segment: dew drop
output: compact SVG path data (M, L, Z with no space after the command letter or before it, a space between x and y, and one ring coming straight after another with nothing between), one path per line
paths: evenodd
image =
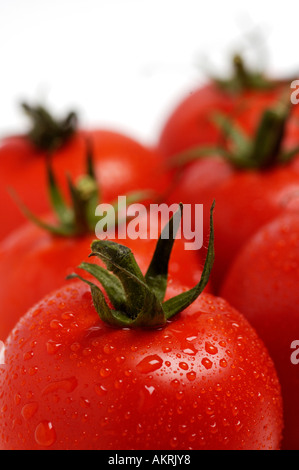
M77 384L77 380L75 377L71 377L63 380L53 382L48 385L43 389L42 394L43 396L52 393L56 392L58 390L63 390L68 393L70 393L76 388Z
M104 377L102 378L108 377L111 373L111 369L109 368L101 368L100 373L101 377Z
M194 381L196 377L196 373L197 372L191 371L187 373L186 376L189 381Z
M189 368L188 364L185 362L180 362L179 365L180 368L184 370L188 370Z
M53 329L57 330L58 329L63 328L63 324L58 320L56 319L52 319L54 320L51 320L50 324L50 328Z
M219 363L220 365L220 367L225 368L227 367L227 361L225 359L221 359Z
M213 365L213 362L211 361L207 358L203 358L201 362L203 366L207 369L211 369Z
M48 354L54 354L58 351L61 346L61 343L57 343L57 342L52 340L48 340L46 344L46 346Z
M23 358L24 360L28 360L32 358L34 355L33 351L29 351L23 354Z
M88 399L83 397L80 397L80 404L82 408L88 408L90 407L90 403Z
M36 412L38 408L38 403L34 402L32 402L24 405L21 411L21 413L22 417L26 420L28 420L32 417L33 417Z
M35 430L35 441L36 441L38 445L45 447L49 447L55 443L56 439L56 435L55 431L51 422L47 421L41 421L37 426Z
M206 352L213 355L218 353L218 348L213 345L213 344L209 342L205 342L205 348Z
M96 393L98 394L96 395L102 396L106 394L107 394L107 390L104 386L100 384L96 384L94 388Z
M136 368L139 372L144 373L149 373L161 368L163 361L158 355L150 355L141 360L137 365Z

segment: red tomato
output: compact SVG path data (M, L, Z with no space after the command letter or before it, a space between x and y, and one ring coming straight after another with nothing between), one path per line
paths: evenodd
M216 80L189 92L187 96L177 105L168 118L162 130L159 140L158 147L162 154L168 158L184 152L193 148L219 143L222 139L222 133L214 121L215 114L221 113L238 123L249 136L255 132L262 111L271 106L279 99L286 89L290 90L289 84L285 81L280 81L265 77L245 69L244 63L240 57L234 57L234 76L225 82Z
M185 204L204 204L205 227L209 227L207 221L212 200L216 200L215 219L215 242L216 258L213 273L213 282L216 292L229 265L240 248L253 233L284 210L285 202L291 194L299 190L298 154L299 128L297 121L297 111L294 107L290 115L287 104L277 102L277 89L264 92L243 92L244 102L238 102L239 110L232 122L234 129L229 131L229 138L219 147L219 157L216 148L213 156L198 159L181 168L179 175L168 198L169 202L180 200ZM279 158L295 148L296 150L290 161L283 165ZM276 97L276 105L272 108L267 108L270 102L274 102ZM248 104L254 102L253 108ZM255 132L254 138L249 137Z
M45 298L22 318L8 338L6 346L6 364L0 367L1 412L0 419L0 449L108 449L113 450L158 449L279 449L282 424L280 388L272 362L264 346L246 320L222 299L204 293L188 308L161 328L149 329L112 328L103 323L94 308L89 288L81 282L76 282ZM184 288L171 282L166 298L181 292Z
M85 168L86 146L86 138L90 141L93 149L95 170L99 180L102 198L106 203L120 195L124 195L131 191L143 189L152 189L162 193L167 189L168 180L162 169L160 156L157 152L145 147L129 137L107 130L93 130L87 131L79 130L67 142L52 155L52 165L61 185L65 188L65 174L69 173L75 178L82 175ZM0 240L25 221L23 217L8 191L12 187L18 194L24 203L36 214L43 214L49 210L49 206L47 190L47 176L45 166L46 152L36 149L24 135L3 139L0 148L0 215L1 219L0 234Z
M275 363L282 388L284 408L284 430L283 449L299 449L299 431L298 427L299 413L298 393L299 394L298 366L294 365L291 360L293 341L297 341L299 337L298 306L299 302L299 292L298 288L299 276L299 218L298 213L286 213L260 229L246 245L235 260L228 273L220 293L247 317L265 343Z

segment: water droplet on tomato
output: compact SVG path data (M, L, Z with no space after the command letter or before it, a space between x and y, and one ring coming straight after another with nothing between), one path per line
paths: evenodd
M50 328L53 329L57 330L58 329L63 328L63 324L58 320L56 319L52 319L54 320L51 320L50 324Z
M47 352L50 354L54 354L58 351L61 346L61 343L57 343L56 341L52 340L48 340L46 344Z
M76 388L77 384L77 380L74 376L69 378L58 381L55 381L46 386L43 390L42 393L43 396L49 394L49 393L53 393L59 390L63 390L68 393L70 393Z
M109 368L101 368L100 373L101 377L108 377L111 373L111 369Z
M213 355L217 354L218 350L218 348L213 345L213 344L209 342L205 342L205 348L206 352Z
M152 372L162 367L163 361L158 355L150 355L141 360L137 365L136 368L139 372L143 373L147 373Z
M225 368L227 367L227 361L225 359L221 359L219 363L220 365L220 367Z
M187 373L186 376L189 381L194 381L196 377L196 373L197 372L191 371Z
M53 426L51 422L47 421L41 421L37 426L35 430L35 440L37 444L43 447L49 447L55 443L56 439L56 434Z
M189 367L187 363L185 362L180 362L179 365L180 368L184 370L188 370Z
M211 361L207 358L203 358L201 362L203 366L207 369L211 369L213 365L213 362Z
M22 417L26 420L29 420L36 412L38 408L38 403L34 402L32 402L24 405L21 411L21 413Z

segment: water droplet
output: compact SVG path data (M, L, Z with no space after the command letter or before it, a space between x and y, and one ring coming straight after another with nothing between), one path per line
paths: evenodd
M203 358L201 362L203 366L207 369L211 369L213 365L213 362L211 361L207 358Z
M85 408L89 408L90 406L90 404L89 400L83 397L80 397L80 403L81 407Z
M18 392L15 396L15 403L17 406L20 402L21 400L21 396Z
M21 413L22 417L26 420L29 420L36 412L38 408L38 403L34 402L32 402L24 405L21 411Z
M225 359L221 359L219 363L222 368L226 368L227 366L227 361Z
M47 421L41 421L37 426L35 430L35 439L38 445L45 447L49 447L54 444L54 443L56 439L56 435L55 431L51 422Z
M74 318L74 314L71 312L64 312L61 316L62 319L65 320L69 320Z
M50 328L53 329L57 330L58 329L63 328L63 324L58 320L56 319L52 319L54 320L51 320L50 324Z
M191 337L187 337L186 340L190 342L198 338L196 337L198 336L189 336Z
M194 348L192 348L188 347L190 348L186 348L182 351L186 354L194 356L197 352L198 351Z
M141 360L137 365L136 368L139 372L143 373L147 373L152 372L162 367L163 361L158 355L150 355Z
M80 344L77 342L73 343L70 347L70 348L73 352L77 352L80 348Z
M185 362L180 362L179 365L180 368L184 370L188 370L189 368L188 364Z
M28 374L31 376L35 375L38 371L38 367L36 366L34 367L30 367L28 371Z
M155 390L155 387L151 386L146 386L145 384L145 388L149 393L151 396Z
M28 351L23 354L23 359L26 360L27 360L31 359L34 355L33 351Z
M107 390L104 386L100 384L96 384L94 388L96 393L100 396L102 396L106 394L107 394L108 391Z
M70 378L58 381L55 381L46 386L43 390L42 393L43 396L57 391L58 390L63 390L68 393L70 393L76 388L77 384L77 380L74 376Z
M205 348L206 352L213 355L218 353L218 348L213 345L213 344L209 342L205 342Z
M174 387L177 388L180 384L180 383L178 379L173 379L175 380L172 380L170 384Z
M108 377L111 373L111 369L109 368L101 368L100 373L101 377L104 377L102 378Z
M106 344L103 348L104 353L108 355L112 354L113 353L115 348L112 345Z
M57 343L56 341L52 340L48 340L48 342L46 344L47 352L50 354L55 354L59 349L62 345L61 343Z
M194 381L196 377L196 373L197 372L191 371L187 373L186 376L189 381Z

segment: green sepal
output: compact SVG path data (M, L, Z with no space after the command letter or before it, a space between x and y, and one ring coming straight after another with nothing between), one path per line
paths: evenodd
M65 118L61 120L55 119L45 107L39 105L35 106L31 106L27 103L22 103L21 105L23 109L32 122L31 130L27 134L32 143L38 148L49 153L53 152L62 146L76 132L78 121L77 116L75 112L69 112Z
M215 256L214 249L214 234L213 217L213 213L215 205L215 201L214 200L210 210L210 233L208 246L206 258L203 270L200 281L195 287L190 290L176 296L168 300L162 304L165 315L167 319L168 319L179 313L185 309L194 302L197 298L202 292L208 283L214 261Z
M298 146L286 152L282 150L286 127L291 111L291 106L284 95L281 101L274 107L265 110L262 115L253 139L248 137L240 127L234 123L232 119L224 114L220 113L215 113L212 118L216 126L221 130L223 138L223 143L218 145L204 146L196 146L172 158L172 166L180 170L181 167L198 159L210 157L217 157L221 156L226 160L234 167L241 170L250 169L266 169L276 164L288 163L298 152Z
M233 94L237 94L247 90L266 90L271 89L275 87L277 83L276 81L267 79L264 74L259 71L255 71L249 70L244 61L241 55L237 54L233 55L232 66L233 72L231 78L227 79L214 79L214 82L222 89L228 92Z
M213 212L215 203L212 203L210 214L210 236L206 259L201 278L198 284L192 289L164 302L167 283L168 264L177 228L178 220L181 220L183 205L179 204L179 210L171 219L164 229L161 234L151 263L144 277L131 250L125 246L109 240L98 240L92 243L90 256L96 256L103 262L111 273L104 275L102 267L84 263L79 266L93 276L104 288L110 301L114 308L109 309L102 292L96 285L75 274L70 277L78 277L90 286L95 309L102 320L112 326L136 328L155 328L163 326L172 317L185 309L201 294L209 279L214 260L214 241ZM169 233L169 240L163 238L167 230ZM161 263L159 267L158 261L160 256ZM161 286L157 285L160 280Z
M145 277L146 282L150 289L152 289L156 296L161 301L163 301L167 286L168 272L168 268L170 257L175 239L176 234L179 228L183 209L183 204L180 202L179 209L165 226L156 245L155 251Z

